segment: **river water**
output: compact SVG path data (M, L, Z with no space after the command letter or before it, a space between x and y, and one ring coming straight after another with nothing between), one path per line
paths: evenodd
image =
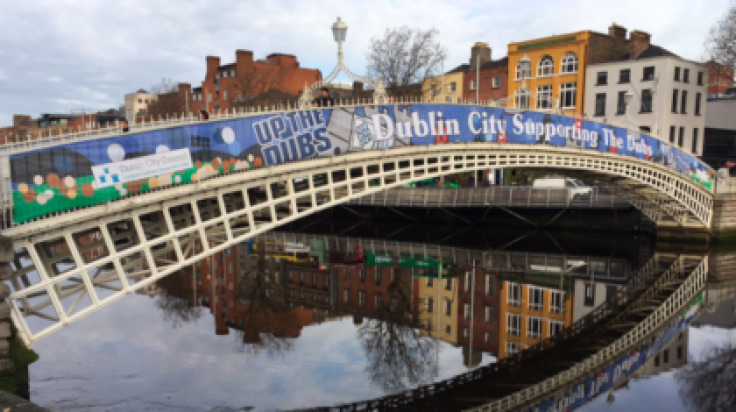
M510 356L584 317L625 282L658 251L648 239L605 234L567 235L544 233L503 233L480 229L446 230L413 227L376 238L363 233L334 234L316 230L311 233L275 232L245 243L179 272L140 293L132 294L41 340L34 348L41 358L29 367L31 401L55 411L189 411L270 410L324 406L366 400L443 380ZM712 265L716 274L693 321L637 369L599 396L587 400L581 410L681 411L703 404L702 397L728 393L736 376L736 353L720 350L736 344L736 270ZM735 400L724 395L714 401L720 408ZM723 366L722 376L704 373ZM438 257L447 264L437 270Z

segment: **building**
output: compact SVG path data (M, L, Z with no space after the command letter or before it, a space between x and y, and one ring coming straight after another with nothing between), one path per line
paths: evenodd
M736 115L736 95L715 95L708 98L706 105L707 109L705 115L705 127L702 157L703 160L715 169L723 168L728 162L736 162ZM731 177L736 174L736 168L730 167Z
M154 93L150 93L143 89L139 89L138 91L124 95L124 118L129 122L134 122L136 118L145 116L148 112L148 105L156 101L158 96Z
M636 32L632 32L632 40L626 39L626 29L613 23L609 28L609 33L605 34L589 31L583 31L512 43L508 44L508 71L511 77L508 82L508 107L544 111L556 109L558 105L562 113L569 116L580 116L584 115L585 81L586 70L589 64L618 60L628 52L630 47L639 47Z
M422 84L422 100L430 102L459 103L463 102L463 87L465 74L469 69L469 65L463 64L441 75L425 77Z
M298 96L304 89L322 78L320 70L301 68L295 55L277 53L269 54L265 60L254 60L252 51L244 50L236 50L236 62L224 65L220 64L220 57L214 56L206 56L206 74L200 88L194 88L193 99L191 109L195 111L204 110L211 112L230 109L239 105L245 105L249 100L272 90L276 90L289 95Z
M3 144L13 142L20 142L35 139L38 137L38 127L36 122L30 116L17 114L13 116L13 126L0 128L0 144Z
M711 60L705 64L707 68L708 76L708 85L707 92L708 98L715 97L725 94L734 86L734 68L731 66L719 64Z
M487 43L480 42L476 42L471 49L471 53L467 70L464 74L463 87L464 102L478 102L486 104L490 102L493 102L504 107L508 89L508 58L506 57L496 60L492 60L492 50Z
M702 64L686 60L663 48L650 44L650 34L635 30L631 35L632 40L629 54L619 61L590 64L587 69L585 111L587 118L606 123L638 130L668 142L684 151L697 155L702 155L705 123L706 69Z
M416 283L416 290L418 301L418 315L420 324L424 326L422 332L454 345L458 345L458 278L445 277L438 279L436 271L427 269L414 268L414 275L421 277Z

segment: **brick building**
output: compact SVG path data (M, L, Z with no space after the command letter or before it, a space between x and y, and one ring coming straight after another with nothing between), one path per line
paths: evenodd
M457 343L464 347L472 347L474 355L476 351L488 352L494 354L498 354L499 318L499 279L497 271L476 267L475 274L470 267L459 276L458 309L458 334ZM478 360L476 356L464 358L467 367L478 366L470 360Z
M306 86L322 79L321 71L314 69L301 68L295 55L277 53L269 54L265 60L254 60L252 51L244 50L236 50L236 62L221 66L220 56L206 56L206 74L200 88L193 89L192 111L206 110L212 112L229 109L235 106L245 104L250 99L272 90L277 90L296 97Z
M711 61L706 63L708 73L707 94L709 97L713 96L722 95L728 93L728 90L734 86L734 68L731 66L719 64L713 61Z
M463 94L465 102L486 102L490 100L496 101L506 98L508 90L508 58L506 57L496 60L492 60L492 50L487 43L476 42L471 49L471 55L467 69L464 73L463 86Z

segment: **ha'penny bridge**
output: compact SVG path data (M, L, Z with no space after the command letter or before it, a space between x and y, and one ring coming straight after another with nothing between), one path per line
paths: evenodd
M126 132L118 130L60 136L0 146L3 223L2 277L11 285L11 315L21 337L30 345L92 312L200 260L246 240L313 213L420 180L458 173L493 169L530 168L579 177L584 181L616 189L616 195L638 209L661 229L709 231L713 216L712 171L696 158L650 136L617 127L545 113L514 111L493 107L410 102L387 105L344 106L321 109L219 114L205 121L190 117L139 125ZM592 357L585 370L596 366L658 326L694 297L706 277L701 265L676 264L661 289L636 290L620 299L647 296L641 305L652 313L624 310L619 305L599 317L617 328L631 327L624 342L619 339L603 348L590 343ZM547 389L536 389L502 404L509 407ZM572 374L562 370L558 383L574 379ZM43 322L39 329L32 328L29 318ZM476 123L480 119L495 127ZM574 339L578 332L564 334Z

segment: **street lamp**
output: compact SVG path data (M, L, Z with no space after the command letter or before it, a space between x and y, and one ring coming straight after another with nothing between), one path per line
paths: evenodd
M305 85L305 89L299 100L299 109L305 109L310 107L313 99L313 92L323 86L331 82L342 72L351 80L369 84L374 88L374 102L378 104L385 104L388 100L386 92L381 79L375 79L368 77L356 75L347 68L343 61L343 49L342 45L346 38L348 25L339 17L331 27L334 39L338 46L338 61L336 66L328 76L321 80L316 81L310 86Z

